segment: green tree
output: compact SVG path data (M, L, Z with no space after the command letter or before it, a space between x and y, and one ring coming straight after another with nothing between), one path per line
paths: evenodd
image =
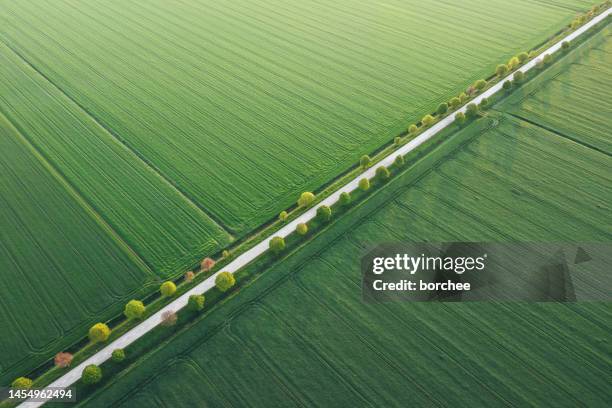
M284 250L286 246L285 242L283 237L278 236L274 236L269 242L269 248L273 253L278 254ZM318 209L317 212L318 214Z
M512 87L512 83L508 80L503 83L502 88L507 91L511 89Z
M222 251L222 257L225 259L229 259L231 256L231 252L228 250L226 249Z
M394 139L394 146L396 147L400 145L401 143L401 138L400 136L396 136Z
M426 115L425 115L421 121L421 122L423 125L424 126L429 126L435 122L435 118L432 115L428 114Z
M126 305L124 311L124 315L129 319L140 319L144 315L146 308L142 301L136 300L130 300Z
M384 181L388 180L390 178L391 174L387 167L380 165L382 166L377 167L375 172L377 180L378 179Z
M234 275L229 272L220 272L215 279L215 285L221 292L225 292L235 285L236 281Z
M91 342L96 343L103 342L107 340L111 333L110 328L106 324L102 323L95 323L89 330L88 335Z
M363 155L360 159L359 163L362 169L365 169L369 167L371 163L371 159L370 156L366 155Z
M370 183L368 179L367 178L363 178L359 181L358 186L362 191L367 191L370 187Z
M300 223L296 226L296 230L297 234L302 235L302 236L307 234L308 230L308 227L306 223Z
M162 297L169 297L175 294L177 288L173 281L167 281L163 283L162 283L160 287L160 290Z
M529 54L526 52L522 52L518 54L517 57L520 63L523 64L529 59Z
M466 110L466 117L469 118L473 118L477 116L479 110L477 105L473 103L471 103L467 105Z
M394 160L394 165L399 168L400 167L401 167L405 164L405 160L403 156L401 154L397 156L396 157Z
M111 360L114 362L120 362L124 360L126 356L125 353L126 352L122 349L114 349L111 355Z
M285 222L288 218L288 214L287 211L281 211L278 218L281 222Z
M438 115L444 115L448 110L448 106L446 103L443 103L439 104L436 111Z
M81 379L84 384L89 385L97 383L102 379L102 370L96 365L93 364L86 366L82 373Z
M521 71L516 71L513 76L514 82L518 84L522 82L524 79L524 73Z
M327 222L331 219L332 213L332 211L330 207L325 205L323 205L317 208L317 218L325 222Z
M508 66L504 64L501 64L496 67L496 75L500 78L507 74L508 70Z
M562 42L561 47L564 51L565 50L569 49L570 45L568 41L563 41L565 42Z
M205 296L203 295L199 295L195 294L189 296L188 301L187 307L192 311L197 312L203 310L205 301Z
M462 112L457 112L455 115L455 119L460 125L464 123L466 119L465 116L466 115Z
M552 56L550 54L546 54L543 58L543 63L546 65L550 64L552 61Z
M461 102L462 103L463 103L469 99L468 95L464 92L462 92L459 96L459 98Z
M311 192L303 192L300 196L297 202L298 206L303 207L307 207L311 205L314 201L315 199L315 195Z
M512 57L507 64L509 70L513 70L514 69L521 64L520 63L518 57L514 56L516 57Z
M21 389L23 390L28 389L32 387L33 381L30 379L26 377L18 377L12 382L11 387L11 388L16 389Z
M486 87L487 83L487 81L483 79L480 79L476 81L473 86L476 90L481 91Z
M458 108L461 104L461 99L458 97L452 97L450 101L450 105L453 110Z
M489 99L487 98L482 98L482 99L480 103L480 107L481 109L485 109L489 104Z
M351 203L351 197L349 192L342 192L340 195L339 199L340 205L345 206Z
M415 124L411 124L408 129L408 131L410 134L414 134L418 129L418 128Z

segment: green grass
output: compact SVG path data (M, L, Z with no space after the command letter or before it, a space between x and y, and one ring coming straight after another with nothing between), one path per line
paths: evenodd
M583 1L543 2L536 1L474 0L460 2L388 1L382 4L365 1L344 0L331 3L276 0L240 1L222 4L209 0L127 2L117 0L48 2L37 0L25 2L0 1L3 28L0 39L7 44L173 184L236 236L243 236L293 203L302 190L315 190L354 164L362 154L372 152L478 78L488 76L497 64L547 39L590 3Z
M153 274L131 250L82 200L33 150L13 126L0 113L0 255L0 326L1 340L0 383L7 383L82 337L87 328L102 316L118 312L117 307L132 296L144 285L154 280Z
M150 335L127 351L133 353L128 368L100 387L79 406L119 406L132 407L209 405L262 406L294 405L333 406L340 402L346 406L549 406L608 406L612 346L608 343L612 312L608 303L551 304L501 303L409 303L365 304L361 298L360 259L373 244L392 241L515 241L548 242L611 241L610 206L612 199L612 160L608 154L503 112L514 105L511 98L495 106L498 111L466 127L336 221L313 240L286 257L226 301L161 343ZM591 50L583 62L592 64L601 44L601 35L590 40ZM568 123L581 112L567 111ZM143 359L137 354L149 352Z

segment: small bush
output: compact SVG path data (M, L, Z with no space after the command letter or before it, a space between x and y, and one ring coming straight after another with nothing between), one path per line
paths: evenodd
M231 253L228 249L222 251L222 255L223 259L229 259L231 257Z
M189 310L196 312L203 310L205 301L205 296L203 295L190 295L188 299L188 302L187 306Z
M317 208L317 210L316 215L317 213L317 218L325 222L327 222L331 219L332 211L330 207L325 205L323 205Z
M455 115L455 119L460 125L464 123L466 119L465 114L462 112L457 112Z
M349 205L351 201L351 196L349 192L342 192L340 195L339 199L340 205L345 206Z
M479 111L477 104L471 103L467 105L466 110L466 117L471 118L473 118L477 116Z
M167 310L162 313L161 318L161 325L165 327L167 327L174 326L177 322L178 318L177 313L171 310Z
M401 154L397 156L396 157L394 161L394 165L399 168L400 167L401 167L405 164L405 160L403 156Z
M130 300L126 305L124 311L124 315L129 319L140 319L144 315L146 308L142 301L136 300Z
M287 211L281 211L278 218L281 222L285 222L288 218L288 214Z
M489 104L489 99L487 98L483 98L480 103L480 105L479 105L481 109L485 109Z
M274 236L269 242L269 248L273 253L277 254L281 252L285 249L286 245L284 240L285 239L279 236ZM317 209L317 213L318 215L318 211Z
M529 58L529 54L526 52L522 52L518 54L517 57L520 63L520 64L524 64Z
M415 124L411 124L408 129L408 132L411 134L415 134L418 129L418 128Z
M71 353L65 352L60 352L55 355L54 360L54 365L59 368L63 368L67 367L71 365L73 359L73 355Z
M398 136L394 138L394 143L393 143L396 147L400 145L401 143L401 138L402 137Z
M364 169L368 168L369 167L371 163L371 159L370 156L366 155L363 155L360 159L359 163L361 168Z
M375 173L377 179L384 181L388 180L390 178L391 174L387 167L381 165L377 168Z
M456 109L460 106L462 102L460 98L458 97L454 97L449 101L452 109Z
M221 272L216 276L215 280L215 284L218 289L222 292L225 292L235 285L236 281L234 275L229 272Z
M216 262L211 258L208 257L203 259L200 265L202 271L207 272L208 272L214 267ZM227 257L229 257L229 251L225 250L224 250L222 255L225 259L226 257L226 251L227 253Z
M315 199L315 195L311 192L303 192L299 198L297 202L298 206L303 207L307 207L311 205L314 201Z
M508 66L504 64L501 64L496 67L496 75L501 78L502 77L507 74L508 70Z
M16 389L28 389L32 387L33 381L30 379L26 377L18 377L12 382L11 387L11 388Z
M102 323L95 323L89 330L88 335L91 342L96 343L103 342L107 340L111 333L110 328L106 324Z
M369 181L367 178L363 178L359 181L358 186L362 191L365 191L369 190L370 186L370 182Z
M561 47L564 51L565 50L569 49L570 45L568 41L563 41L565 42L562 42Z
M102 378L102 370L96 365L92 364L85 367L82 373L81 379L84 384L89 385L98 383Z
M448 110L448 106L446 103L443 103L439 104L436 111L438 115L444 115Z
M508 80L503 83L502 88L507 91L511 89L512 87L512 83Z
M476 90L481 91L486 87L487 83L487 81L483 79L479 79L473 85Z
M111 355L111 360L116 363L121 362L124 360L125 360L126 354L125 356L125 351L122 349L114 349Z
M459 98L461 102L462 103L466 102L469 98L469 96L464 92L462 92L459 96Z
M513 76L514 82L518 84L520 84L524 79L524 73L521 71L516 71Z
M546 54L543 58L543 63L546 65L550 64L552 61L552 56L548 54Z
M432 115L428 114L426 115L425 115L421 121L421 122L423 125L424 126L428 126L432 125L435 121L435 119Z
M306 235L308 231L308 227L306 223L300 223L296 226L296 230L297 234L302 235L300 236Z
M175 294L177 288L173 281L166 281L160 285L160 292L163 298L164 297L169 297Z
M537 56L537 52L534 50L532 51L530 51L529 54L529 59L531 59Z
M187 271L184 275L184 281L187 283L191 283L195 277L195 273L192 271Z

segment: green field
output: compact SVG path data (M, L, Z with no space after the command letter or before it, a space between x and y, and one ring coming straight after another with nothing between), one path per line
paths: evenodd
M10 176L2 176L2 216L10 220L0 225L0 248L11 253L0 261L3 282L0 286L0 329L9 334L1 337L0 347L9 356L0 363L0 384L22 375L83 336L88 323L117 316L127 298L153 292L161 280L179 276L205 256L219 252L293 203L300 191L317 189L353 165L361 154L375 150L419 118L515 53L535 47L592 4L588 1L469 0L458 5L444 2L392 1L375 5L365 1L310 2L265 0L218 3L210 0L156 1L0 1L0 143L12 148L1 153ZM11 283L26 274L36 274L37 278ZM60 281L63 296L55 295ZM28 320L19 319L21 307Z
M612 324L612 309L608 303L551 304L501 303L406 303L364 304L361 298L360 258L372 244L393 241L511 241L544 242L611 241L610 206L612 199L612 159L607 153L506 113L515 111L517 97L530 90L529 84L495 107L495 111L456 133L434 151L341 218L312 241L277 264L222 305L153 350L80 404L84 406L158 407L214 406L504 406L609 406L612 358L609 329ZM611 66L612 55L596 59L611 44L607 29L589 41L592 48L580 63L593 79L576 78L576 82L597 91L605 71L598 65ZM543 84L534 97L554 91L557 84L548 77L556 75L555 67L535 79ZM590 121L594 129L610 128L610 117L595 114ZM566 122L571 123L585 113L578 108L566 111ZM571 76L576 73L576 63L561 61L559 66ZM579 99L569 85L567 97ZM523 96L523 106L537 106ZM609 97L599 102L610 110ZM577 89L580 94L590 95L586 89ZM581 137L593 137L587 131Z
M45 360L50 356L81 338L88 326L110 311L117 313L116 305L129 299L137 289L154 280L154 275L123 241L82 200L49 166L7 120L0 113L0 272L0 324L1 342L0 380L4 383Z
M489 75L497 64L542 42L592 3L588 1L470 0L459 3L415 0L374 3L363 0L320 1L270 0L220 2L207 0L125 2L120 0L0 1L0 40L41 75L58 96L81 107L77 116L95 120L136 155L150 165L139 173L157 172L231 233L241 237L293 203L300 192L316 189L353 165L362 154L371 152L477 79ZM193 234L221 239L216 228L177 197L168 200L180 208L164 212L185 217L154 229L135 209L123 208L120 215L142 224L133 240L145 248L135 248L154 266L183 265L165 257L165 251L177 250L176 259L208 239L193 240ZM19 125L34 119L11 80L3 77L3 111ZM68 173L74 164L56 162L59 172ZM147 249L141 234L161 244ZM44 154L55 155L51 146L40 146ZM6 65L20 65L11 54ZM103 159L115 163L118 159L102 153ZM158 222L157 209L146 212ZM91 195L102 201L104 195L96 190ZM64 121L67 114L58 114L54 121ZM103 183L102 177L95 175L93 183ZM117 229L128 228L117 220ZM58 137L53 131L44 139Z

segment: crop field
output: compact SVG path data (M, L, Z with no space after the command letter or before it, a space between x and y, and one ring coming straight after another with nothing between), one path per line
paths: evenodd
M360 204L312 241L278 263L234 297L156 349L87 400L80 406L163 407L191 406L194 399L207 406L277 406L281 405L344 406L549 406L609 406L612 347L608 341L612 310L608 303L551 304L543 303L406 303L364 304L361 298L360 258L372 244L393 241L497 241L550 242L611 241L610 206L612 199L612 157L601 151L503 112L514 107L513 97L495 107L497 111L457 132L451 139L462 141L457 149L448 148L448 142ZM599 63L600 49L609 45L609 36L592 38L594 46L583 63ZM568 123L583 112L567 111ZM585 290L600 291L606 286L594 285ZM609 110L609 97L601 102ZM594 130L603 124L594 119Z
M0 379L2 383L10 381L23 371L44 361L57 350L67 346L82 336L83 331L117 302L124 301L138 288L153 280L152 273L122 241L82 201L33 150L13 126L0 113L0 270L2 274L0 281Z
M555 75L530 83L526 90L513 96L512 100L505 104L505 110L522 119L527 120L552 131L562 137L569 138L598 150L608 155L612 155L612 140L609 133L612 128L612 105L601 101L608 101L612 92L612 41L608 40L612 33L608 30L599 39L598 45L588 50L588 54L572 64L564 67Z
M145 196L137 201L158 207L135 209L124 202L111 206L99 202L100 212L119 230L123 228L126 240L156 269L164 271L181 264L165 253L175 251L180 259L195 246L210 249L228 237L219 227L240 238L290 205L301 191L317 189L354 164L362 154L371 152L477 79L490 74L498 63L539 44L592 4L588 1L467 0L460 3L416 0L376 3L363 0L318 1L268 0L221 2L212 0L154 1L91 0L17 1L0 0L0 40L14 52L6 69L24 63L40 74L28 73L64 105L70 105L70 113L55 112L54 123L75 120L95 124L98 140L116 139L127 147L123 154L131 153L147 163L125 165L154 187L104 196L99 190L103 179L78 163L79 177L90 176L91 201L110 199L130 200L134 194L170 188L160 178L171 184L179 192L166 191L164 204ZM16 89L3 90L2 110L22 110L5 114L19 126L34 122ZM40 149L76 187L75 164L58 160L54 148L39 141ZM123 162L112 155L96 154L109 165ZM74 149L88 149L88 139L72 142ZM129 228L124 221L110 218L129 218ZM131 178L130 187L142 185ZM60 137L52 131L47 140Z

